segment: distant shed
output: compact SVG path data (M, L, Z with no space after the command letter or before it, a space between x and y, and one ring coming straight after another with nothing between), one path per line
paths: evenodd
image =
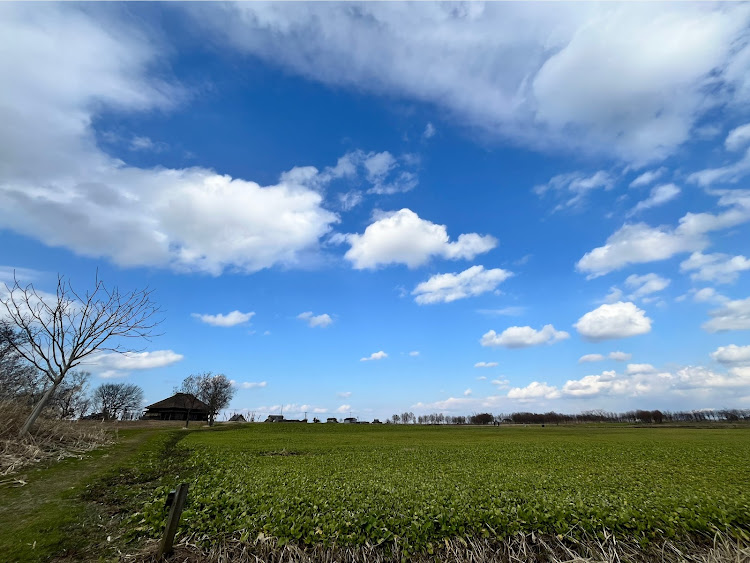
M248 422L242 414L234 414L229 420L229 422Z
M191 394L177 393L175 395L146 407L146 411L143 418L149 420L184 420L207 421L209 413L209 406Z

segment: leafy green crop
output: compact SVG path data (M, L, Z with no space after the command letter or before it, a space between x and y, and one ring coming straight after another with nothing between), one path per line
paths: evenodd
M554 534L612 531L622 537L636 537L645 543L657 538L672 538L719 529L745 537L750 526L750 429L725 429L531 428L489 428L256 424L189 434L177 447L189 448L186 473L194 476L180 532L206 542L228 534L254 539L260 534L305 544L343 545L397 541L406 550L428 550L433 542L450 537L504 537L519 531L536 531ZM165 519L163 502L168 486L155 491L155 500L132 518L132 524L157 537Z

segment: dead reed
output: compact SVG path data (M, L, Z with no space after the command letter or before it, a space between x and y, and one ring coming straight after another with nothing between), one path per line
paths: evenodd
M30 465L48 460L58 460L68 457L80 457L87 452L113 441L115 435L108 427L96 422L57 420L41 417L37 421L30 434L22 438L18 438L19 431L30 411L26 406L13 401L1 401L0 406L0 476L6 476Z
M168 560L173 563L192 563L196 562L219 563L399 563L405 562L418 563L438 562L443 563L618 563L750 563L750 542L737 540L724 533L718 533L713 536L688 539L678 541L666 540L652 543L644 548L635 540L620 540L605 532L603 538L543 535L531 533L516 535L502 540L452 538L435 545L432 553L403 554L397 543L377 546L368 545L352 547L302 547L290 544L280 545L273 539L262 538L255 541L225 540L205 549L186 541L176 545L174 554ZM156 562L156 542L151 542L141 553L121 557L122 561Z

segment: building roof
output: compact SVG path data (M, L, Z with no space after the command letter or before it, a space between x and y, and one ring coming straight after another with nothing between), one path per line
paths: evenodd
M146 407L146 409L184 409L194 411L209 411L209 406L202 401L191 394L177 393L175 395Z
M245 417L241 414L234 414L229 420L229 422L246 422L246 421Z

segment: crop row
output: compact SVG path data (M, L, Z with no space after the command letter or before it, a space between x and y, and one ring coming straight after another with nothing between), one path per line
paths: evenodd
M388 429L371 429L316 435L305 430L302 437L250 426L229 431L197 433L180 443L190 449L189 472L193 476L188 507L183 516L182 532L206 543L220 536L233 535L253 539L261 534L304 544L345 545L397 541L408 549L424 550L432 543L448 537L504 537L524 530L555 534L612 532L644 541L722 530L745 536L750 525L750 433L743 431L706 433L663 430L633 436L604 430L597 438L563 431L502 432L467 435L464 441L457 433L438 435L414 430L411 439ZM166 514L158 499L133 516L133 523L156 536ZM484 431L464 428L467 433ZM167 492L159 489L155 498Z

